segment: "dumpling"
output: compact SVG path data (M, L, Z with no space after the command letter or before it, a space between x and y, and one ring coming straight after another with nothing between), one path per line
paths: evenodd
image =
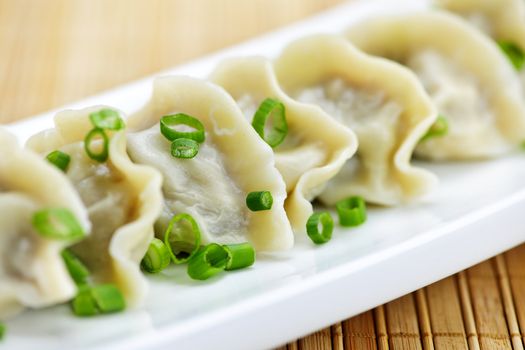
M329 182L319 199L330 205L351 195L359 195L369 202L385 205L394 205L411 200L428 192L436 182L435 176L427 171L411 166L410 160L414 147L436 118L436 113L429 99L415 77L406 69L392 62L368 56L360 52L341 36L318 35L299 40L288 46L274 64L278 82L287 94L300 101L317 105L344 127L350 128L356 133L359 143L356 155L347 162L337 176Z
M90 226L86 210L74 189L63 174L55 167L32 152L19 148L16 139L10 134L0 128L0 320L13 315L24 307L39 308L67 301L76 294L76 287L65 266L60 251L79 240L80 236L72 240L56 239L41 235L32 223L35 213L42 210L59 209L66 209L73 215L80 230L79 234L88 235Z
M200 228L203 243L237 243L250 241L258 251L270 251L288 249L293 245L293 234L283 206L286 195L285 184L276 168L272 150L258 135L246 120L232 98L225 91L214 84L186 77L163 77L155 80L153 95L150 102L140 111L130 117L129 122L130 129L136 131L128 135L128 151L133 161L155 167L164 175L163 189L164 199L163 211L156 225L156 235L163 237L169 222L175 214L185 213L192 216ZM192 159L174 158L170 152L170 143L160 131L159 122L163 116L182 113L201 122L204 129L205 140L200 144L198 154ZM269 190L273 197L272 210L250 211L246 204L247 193Z
M522 84L525 87L525 69L522 55L525 53L525 2L522 0L464 0L460 1L454 0L435 0L436 4L463 17L471 24L477 27L500 44L499 45L512 56L517 55L522 57L511 57L516 60L512 62L519 73ZM512 52L517 48L521 53Z
M133 306L139 304L147 293L147 283L140 269L139 265L153 237L153 225L161 210L161 175L152 168L132 163L126 153L126 136L124 130L114 132L106 131L109 141L106 160L88 155L84 141L90 130L94 130L90 120L90 115L105 111L121 114L102 105L78 110L68 110L58 113L55 117L55 128L45 131L30 138L27 144L28 147L44 155L55 150L59 150L69 155L71 159L66 175L77 191L88 210L92 228L91 235L86 239L71 247L71 251L87 266L95 283L115 283L123 294L128 304ZM94 139L91 153L98 154L103 152L102 140Z
M525 139L525 105L522 98L522 91L519 80L509 62L491 40L459 18L439 11L431 11L384 17L372 18L354 25L347 31L347 37L358 47L368 53L392 59L409 67L418 77L431 97L441 115L448 120L448 134L442 137L432 138L420 143L416 151L417 156L433 159L463 159L484 158L503 154L514 148Z
M314 199L324 188L328 180L334 177L350 157L354 154L357 147L357 140L355 135L350 129L345 128L316 107L293 100L282 91L277 82L271 61L265 59L261 57L249 57L228 60L220 65L211 76L211 80L220 85L234 98L241 109L246 119L251 123L258 108L266 98L275 98L284 105L288 132L282 143L274 148L276 166L284 179L289 195L285 203L286 212L295 231L304 231L306 222L313 211L310 201Z

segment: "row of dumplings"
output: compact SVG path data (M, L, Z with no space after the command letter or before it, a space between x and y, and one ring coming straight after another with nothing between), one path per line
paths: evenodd
M312 201L316 199L329 206L354 195L371 203L390 206L412 201L431 191L437 185L436 175L411 165L412 156L433 160L460 160L498 156L514 150L525 138L525 73L520 73L525 45L525 5L518 1L465 1L441 0L441 4L471 20L471 24L459 17L438 10L374 18L353 25L344 36L318 35L301 39L289 45L275 61L260 57L234 58L220 64L207 81L180 76L156 78L151 100L140 110L127 118L115 108L100 106L60 112L55 117L55 128L33 136L22 150L14 137L0 129L0 321L16 314L25 307L38 308L68 301L83 291L89 308L113 311L125 305L138 306L147 294L147 283L139 266L155 236L164 239L166 231L173 230L173 218L182 213L191 219L184 224L199 228L200 238L197 245L250 243L257 251L277 251L292 248L295 234L303 233L313 213ZM112 283L125 299L109 306L100 297L112 291L87 289L71 277L72 267L64 264L65 257L89 271L89 281L94 285ZM185 240L188 228L178 227L178 244L196 250L194 236ZM177 258L184 261L189 250L181 249ZM270 203L266 208L261 193L270 194ZM255 207L251 207L247 198L254 194Z

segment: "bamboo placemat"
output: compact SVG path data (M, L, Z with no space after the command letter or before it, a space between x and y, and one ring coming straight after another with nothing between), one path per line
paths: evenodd
M0 123L17 120L180 63L307 16L341 1L339 0L200 0L159 1L97 0L0 0ZM525 244L453 276L355 317L288 344L281 349L510 349L523 349L525 326Z

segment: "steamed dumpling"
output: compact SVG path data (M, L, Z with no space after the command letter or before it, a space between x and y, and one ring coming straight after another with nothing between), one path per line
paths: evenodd
M368 56L358 51L341 36L319 35L299 40L289 45L275 62L275 69L278 81L287 94L300 101L316 105L343 126L356 132L359 144L356 155L347 161L337 176L329 182L320 199L328 204L332 204L351 195L360 195L370 202L386 205L393 205L411 200L428 192L436 182L435 177L427 171L411 166L410 159L416 144L436 118L436 113L429 99L415 77L403 67L388 61Z
M293 234L283 206L286 195L285 185L275 166L271 148L262 140L245 119L232 98L217 86L203 81L184 77L166 77L155 80L152 99L144 108L129 119L129 125L135 132L128 135L128 151L134 162L153 166L163 174L164 210L156 226L156 234L162 238L169 222L174 215L182 213L190 214L196 221L200 228L203 243L237 243L249 241L259 250L279 250L291 248L293 241ZM162 116L182 112L201 121L205 129L205 140L200 146L198 154L193 159L181 159L173 157L170 152L170 142L160 133L159 122ZM273 197L273 205L271 210L252 212L245 206L246 195L253 191L270 191Z
M86 210L74 189L60 170L32 152L19 148L16 139L11 135L0 129L0 321L16 313L24 307L39 308L67 301L75 295L76 287L69 274L60 255L62 250L76 241L50 239L40 235L32 225L32 219L35 212L44 209L59 208L68 209L76 218L86 235L89 233L89 223Z
M97 106L80 110L68 110L58 113L55 118L55 129L48 130L34 136L28 141L28 147L42 154L46 154L55 150L60 150L72 158L66 174L87 207L92 225L92 235L70 248L89 269L96 283L116 283L130 305L134 305L142 301L147 291L147 285L139 267L140 262L146 251L153 236L153 224L160 211L161 191L161 175L152 168L133 164L126 153L126 136L123 130L110 135L109 146L109 155L107 161L99 162L89 157L84 148L84 137L94 127L90 124L89 115L106 107Z
M496 41L504 45L510 44L514 45L525 53L525 2L521 0L435 0L436 4L463 17L471 24L475 26ZM525 65L516 66L522 85L525 86Z
M354 25L347 32L347 37L358 47L368 53L397 61L411 68L418 77L435 104L439 113L448 120L449 130L447 135L426 140L420 143L415 153L422 157L434 159L466 159L490 157L505 153L514 148L525 139L525 105L522 97L522 88L512 66L493 42L458 17L435 11L414 13L369 19Z
M264 58L251 57L247 58L232 59L221 64L213 73L211 79L216 83L222 86L234 98L241 109L246 119L251 123L257 109L265 98L275 98L284 104L288 129L288 133L282 144L274 148L276 166L283 177L289 194L285 204L286 211L295 230L304 230L306 222L313 211L310 201L314 199L324 188L327 182L336 175L344 164L355 152L357 145L356 135L349 129L343 127L323 112L313 106L301 103L290 98L283 92L277 83L272 63Z

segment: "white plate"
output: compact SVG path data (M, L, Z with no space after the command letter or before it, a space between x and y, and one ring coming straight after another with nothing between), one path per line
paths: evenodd
M298 237L297 245L290 253L271 256L259 256L255 266L247 270L226 274L207 282L194 282L189 279L182 268L172 268L165 275L151 277L151 291L144 308L117 315L88 319L74 318L67 306L28 312L7 323L9 333L0 347L50 349L54 348L109 347L116 349L176 348L185 349L226 348L230 349L265 348L276 346L354 315L417 289L515 246L525 240L521 220L525 211L525 156L513 155L496 161L432 165L420 164L439 174L442 184L437 191L417 205L394 208L370 208L367 224L357 229L337 229L331 242L322 246L315 246L303 237ZM404 11L427 6L420 0L391 2L387 1L377 2L348 3L315 17L249 42L166 72L205 77L220 59L229 56L254 54L274 56L289 42L308 33L341 31L353 21L379 11ZM100 103L114 106L131 113L148 99L151 89L151 77L66 107L83 107ZM52 112L9 126L22 141L35 132L52 126Z

